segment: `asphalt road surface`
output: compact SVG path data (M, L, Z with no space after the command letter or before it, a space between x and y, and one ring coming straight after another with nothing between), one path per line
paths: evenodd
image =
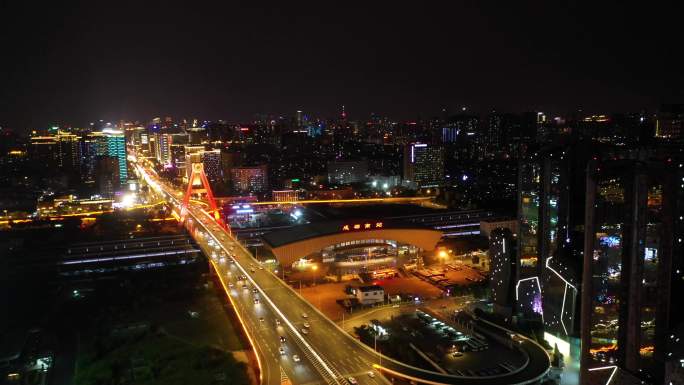
M261 268L258 261L199 205L190 203L186 215L187 225L200 246L211 259L211 263L221 280L257 352L262 369L262 384L275 384L280 382L282 372L295 384L313 384L322 383L346 385L351 383L350 376L359 384L376 385L387 385L391 383L376 370L421 382L473 384L514 384L523 383L543 377L549 368L548 355L539 346L528 340L521 344L521 349L531 357L530 363L522 371L498 377L463 377L433 372L409 366L383 356L354 338L327 318L270 271ZM153 173L138 165L138 170L152 187L163 192L168 202L179 209L181 204L179 200L181 193L155 177ZM279 336L285 337L285 342L281 343ZM300 359L297 363L294 358L295 354ZM285 352L281 355L281 346Z

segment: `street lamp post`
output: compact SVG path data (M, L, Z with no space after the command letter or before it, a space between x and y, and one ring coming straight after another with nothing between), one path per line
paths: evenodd
M315 265L315 264L311 266L312 271L313 285L314 287L316 284L316 272L318 268L318 265ZM320 297L317 290L316 292L315 290L316 300L317 305L320 309Z

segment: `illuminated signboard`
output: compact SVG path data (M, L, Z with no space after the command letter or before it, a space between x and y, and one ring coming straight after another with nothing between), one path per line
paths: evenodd
M352 231L365 230L378 229L383 228L383 223L381 222L377 222L373 223L364 223L350 224L346 224L342 226L342 231Z

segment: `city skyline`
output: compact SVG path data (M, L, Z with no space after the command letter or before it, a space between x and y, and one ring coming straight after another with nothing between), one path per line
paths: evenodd
M8 310L0 320L0 384L60 384L403 385L684 385L684 311L677 297L684 292L684 82L681 13L660 4L524 2L385 3L179 4L143 2L131 3L1 3L0 12L0 308Z

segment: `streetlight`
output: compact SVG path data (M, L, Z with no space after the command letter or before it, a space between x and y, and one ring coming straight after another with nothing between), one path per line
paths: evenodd
M448 256L448 254L445 250L441 250L438 252L438 256L442 261L443 264L446 260Z
M316 277L315 275L318 268L318 266L314 264L314 265L311 266L312 274L313 284L315 287L316 280L315 282Z

